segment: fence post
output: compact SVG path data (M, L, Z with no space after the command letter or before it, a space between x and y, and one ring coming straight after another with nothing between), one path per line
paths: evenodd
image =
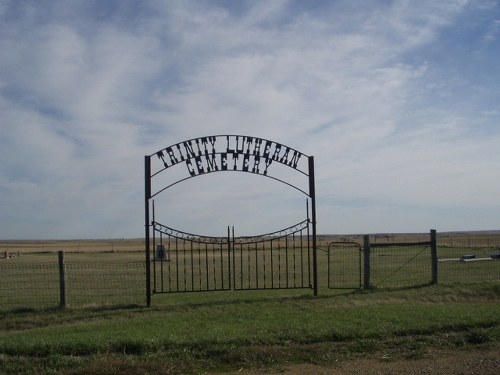
M60 296L60 307L64 309L67 305L66 284L65 266L64 257L64 252L62 251L58 251L58 260L59 274Z
M432 284L438 284L439 280L438 260L437 241L437 237L436 230L431 228L430 233L431 252L432 266Z
M364 235L363 247L364 253L364 288L367 289L371 288L371 267L370 244L369 235Z

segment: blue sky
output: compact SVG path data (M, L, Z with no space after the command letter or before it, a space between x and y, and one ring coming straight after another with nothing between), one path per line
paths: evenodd
M186 139L215 134L243 134L278 141L315 158L319 233L411 232L500 229L500 3L492 0L352 1L20 1L0 0L0 239L95 238L138 237L143 235L144 156ZM274 231L299 222L305 215L305 197L296 191L264 177L238 173L219 173L192 179L165 192L156 200L157 211L163 222L181 230L214 235L224 234L227 225L234 225L239 235Z

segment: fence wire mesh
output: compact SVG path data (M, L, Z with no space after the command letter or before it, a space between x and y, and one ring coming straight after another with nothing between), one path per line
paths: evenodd
M467 240L452 240L439 243L439 280L441 284L461 284L494 281L500 281L500 246L496 243L490 240L477 241Z
M371 251L371 283L372 287L381 288L405 288L421 286L430 284L432 280L432 262L430 245L388 245L372 244Z
M132 263L65 263L65 285L67 305L73 307L138 304L143 304L145 297L145 267L143 262L136 262ZM47 308L60 306L60 271L58 263L35 263L23 264L19 263L7 264L3 262L0 266L0 309L25 308Z

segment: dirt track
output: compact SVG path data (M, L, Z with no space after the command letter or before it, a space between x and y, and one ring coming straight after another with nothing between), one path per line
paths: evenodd
M273 369L251 370L242 370L226 374L234 375L238 374L245 375L265 374L270 375L280 374L297 375L352 375L357 374L390 375L412 375L429 374L452 375L500 375L500 352L493 350L487 351L448 352L429 354L425 358L402 360L393 360L389 358L377 357L359 360L345 361L329 365L291 365Z

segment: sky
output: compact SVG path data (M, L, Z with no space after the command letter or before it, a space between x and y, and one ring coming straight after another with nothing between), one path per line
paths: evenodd
M346 1L295 1L51 0L0 0L0 239L51 239L140 237L144 235L144 157L184 140L211 135L247 135L275 141L315 157L318 233L333 234L483 230L500 230L500 3L493 0ZM168 189L154 198L157 221L182 231L207 235L224 235L229 224L240 235L267 233L293 225L306 218L306 195L267 177L240 172L223 172L195 177Z

